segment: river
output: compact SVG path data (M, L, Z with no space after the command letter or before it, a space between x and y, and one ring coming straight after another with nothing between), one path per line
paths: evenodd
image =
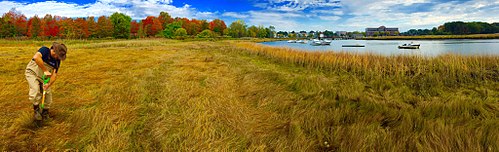
M265 45L281 47L286 47L308 51L330 51L341 52L364 53L373 53L387 56L396 55L411 55L436 56L446 54L457 54L470 56L474 55L499 56L499 39L485 39L483 40L462 39L458 40L333 40L331 45L319 46L313 46L309 44L293 43L287 43L287 41L282 41L266 42L260 43ZM411 42L416 43L421 45L419 49L398 49L398 46ZM356 44L365 45L365 47L342 47L342 45L354 45Z

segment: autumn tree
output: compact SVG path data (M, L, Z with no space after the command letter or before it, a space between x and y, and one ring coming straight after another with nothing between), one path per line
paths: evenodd
M91 17L87 17L86 22L87 22L89 35L88 37L91 38L96 38L97 36L97 28L98 30L97 24L95 20L95 17L93 16L89 16Z
M139 31L140 25L137 21L133 20L131 23L130 32L130 34L132 38L136 38L138 37L138 33Z
M77 38L77 31L76 33L77 28L74 23L74 20L71 18L63 18L59 23L60 29L59 34L61 38L65 38L70 39Z
M200 26L201 24L201 30L199 31L203 31L207 29L211 29L209 27L209 22L206 21L208 20L201 20Z
M24 15L20 13L16 13L15 18L14 26L16 31L16 35L19 36L26 36L27 32L27 19Z
M88 29L88 25L87 21L83 18L76 18L78 19L74 20L74 25L76 26L75 30L76 38L81 39L85 39L89 37L90 33Z
M167 27L166 26L174 21L170 15L166 12L160 12L160 16L159 14L158 18L161 23L163 28Z
M105 16L101 16L98 18L97 25L98 29L97 30L97 36L98 38L102 38L111 37L113 34L113 26L109 18Z
M55 17L51 17L53 16L49 14L46 14L44 18L43 17L41 25L42 29L42 32L41 36L51 38L56 37L59 35L60 29L56 22Z
M3 15L1 19L2 19L2 23L0 27L0 35L3 37L12 37L21 36L25 34L26 27L25 22L26 24L26 17L13 9L8 12L4 14ZM18 22L19 20L19 24Z
M216 19L212 21L209 24L209 29L214 32L220 35L224 35L223 31L227 28L227 27L224 21L219 19Z
M114 33L113 34L115 38L128 38L130 37L131 17L126 15L122 13L115 12L110 18L113 24Z
M149 16L145 18L147 19L142 20L143 24L143 27L145 32L147 36L154 36L159 33L159 32L163 30L163 28L160 20L157 18L153 16Z
M41 22L40 18L36 15L35 15L28 20L28 24L27 25L28 29L27 36L31 38L35 38L39 37L42 30L41 27Z
M201 32L202 28L202 24L201 24L202 22L201 21L196 19L191 19L193 20L187 21L187 22L183 24L183 29L184 27L187 31L188 35L196 35Z

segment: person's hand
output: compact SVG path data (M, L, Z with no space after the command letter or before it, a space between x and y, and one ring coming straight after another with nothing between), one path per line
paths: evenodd
M51 77L52 73L48 71L44 71L44 75L47 77Z
M48 84L44 84L43 86L43 90L45 90L45 91L49 89L50 85Z

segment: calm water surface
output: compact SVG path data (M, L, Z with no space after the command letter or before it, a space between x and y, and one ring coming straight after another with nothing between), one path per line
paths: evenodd
M287 41L264 42L261 44L272 46L294 48L309 51L326 51L343 52L366 53L373 53L387 56L396 55L412 55L435 56L452 53L454 54L469 55L490 55L499 56L499 39L475 40L466 39L464 40L333 40L330 46L313 46L309 44L291 43L287 43ZM412 42L421 44L420 49L398 49L398 46ZM346 44L349 45L358 44L365 45L365 47L341 47Z

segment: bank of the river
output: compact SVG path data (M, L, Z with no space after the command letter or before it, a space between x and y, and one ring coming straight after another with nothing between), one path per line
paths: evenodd
M361 40L424 40L443 39L499 39L499 33L495 33L497 34L484 34L464 35L435 35L415 36L392 36L374 37L369 37L361 38Z

